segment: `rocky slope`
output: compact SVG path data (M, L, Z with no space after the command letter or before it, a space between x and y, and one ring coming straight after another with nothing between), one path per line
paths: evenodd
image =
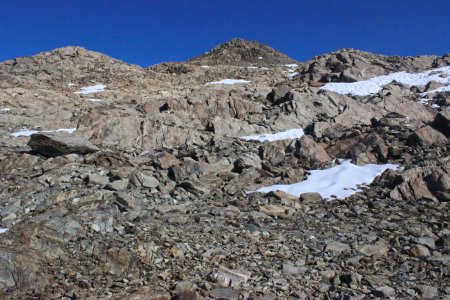
M143 69L79 47L69 47L0 63L0 227L0 294L2 299L333 299L398 298L436 299L450 297L450 241L449 218L450 182L450 65L449 56L387 57L345 48L301 64L263 44L235 39L185 63L165 63ZM312 185L299 195L277 191L261 193L251 191L277 184L307 183L320 171L340 170L318 190ZM352 171L389 163L392 167L375 178L371 185L343 186L335 195L325 196L324 189L368 175ZM382 75L394 76L387 80Z

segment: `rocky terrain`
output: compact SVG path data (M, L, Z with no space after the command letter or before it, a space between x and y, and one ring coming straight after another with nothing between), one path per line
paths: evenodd
M0 298L5 299L398 299L450 299L450 142L450 56L390 57L345 48L301 63L261 43L234 39L184 63L163 63L143 69L79 47L68 47L0 63Z

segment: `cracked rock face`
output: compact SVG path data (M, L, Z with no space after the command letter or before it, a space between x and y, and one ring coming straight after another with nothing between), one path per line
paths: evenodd
M142 68L78 47L68 47L0 63L0 298L5 299L288 299L292 298L357 299L380 297L395 299L449 297L450 247L449 213L450 193L449 110L445 80L414 86L392 81L378 91L363 97L323 90L324 82L349 83L401 71L416 73L450 65L449 56L390 57L349 49L344 49L300 63L261 43L234 39L202 55L183 63L168 63ZM352 162L354 168L388 164L399 166L396 170L388 169L365 184L342 188L349 197L323 196L321 189L302 192L299 196L276 190L266 193L253 192L262 187L306 183L315 170L339 170ZM340 172L336 172L324 188L342 181ZM353 179L363 175L351 172Z

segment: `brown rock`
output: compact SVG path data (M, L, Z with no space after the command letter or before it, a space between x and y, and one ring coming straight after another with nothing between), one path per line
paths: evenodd
M296 146L297 148L296 153L297 157L301 160L305 160L313 167L330 161L331 157L327 153L323 147L315 142L311 137L305 135L301 137Z
M429 125L426 126L415 131L413 135L409 137L409 142L412 144L418 144L422 146L443 145L444 145L448 142L448 138L442 133Z

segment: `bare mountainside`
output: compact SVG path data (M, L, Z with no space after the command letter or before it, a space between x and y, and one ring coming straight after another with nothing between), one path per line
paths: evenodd
M449 213L450 189L450 56L388 57L347 48L300 63L261 43L234 39L184 63L163 63L143 69L80 47L68 47L0 63L0 294L2 299L189 299L434 299L450 297L450 244Z

